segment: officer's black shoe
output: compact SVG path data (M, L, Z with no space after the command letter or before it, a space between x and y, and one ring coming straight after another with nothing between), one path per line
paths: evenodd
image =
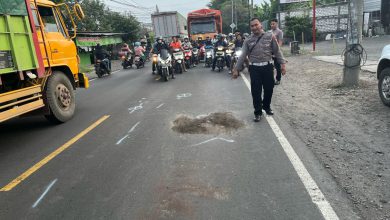
M261 118L261 115L255 115L254 120L253 118L254 122L260 122Z
M270 108L267 109L263 108L265 111L267 115L274 115L274 113L272 109Z

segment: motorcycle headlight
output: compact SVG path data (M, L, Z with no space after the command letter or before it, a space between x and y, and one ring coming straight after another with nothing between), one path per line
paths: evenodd
M208 50L207 55L211 56L213 54L211 53L213 52L209 51Z
M237 56L241 56L242 52L243 51L237 51L236 54Z

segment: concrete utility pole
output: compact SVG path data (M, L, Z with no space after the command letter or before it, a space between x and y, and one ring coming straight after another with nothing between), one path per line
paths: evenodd
M349 10L348 27L346 47L346 51L344 55L344 64L343 85L348 86L357 86L359 82L360 67L361 61L361 53L363 53L362 48L359 46L362 41L362 34L363 12L363 0L350 0L348 8Z
M231 4L232 16L231 14L232 25L234 22L234 0L231 0ZM232 27L232 34L234 31L234 27Z
M313 51L315 51L316 47L316 0L314 0L312 1L313 7L313 12L312 27L312 33L313 43L312 48L313 46Z

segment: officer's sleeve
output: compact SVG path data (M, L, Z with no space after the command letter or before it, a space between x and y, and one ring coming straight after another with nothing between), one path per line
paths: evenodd
M276 38L274 34L272 37L271 43L272 51L276 58L278 62L278 63L283 64L287 63L286 62L286 59L285 61L283 54L280 49Z
M239 71L242 71L244 68L243 64L244 64L245 59L248 55L248 50L249 52L248 45L248 40L245 40L242 48L242 52L241 55L238 60L235 68Z

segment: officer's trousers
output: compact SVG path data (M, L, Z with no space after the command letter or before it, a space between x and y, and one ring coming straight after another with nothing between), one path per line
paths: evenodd
M262 109L269 109L270 107L273 91L275 81L273 72L274 66L271 64L264 66L259 66L249 65L249 69L251 80L251 91L253 100L254 112L255 115L262 115ZM262 99L262 91L264 88L264 96Z

